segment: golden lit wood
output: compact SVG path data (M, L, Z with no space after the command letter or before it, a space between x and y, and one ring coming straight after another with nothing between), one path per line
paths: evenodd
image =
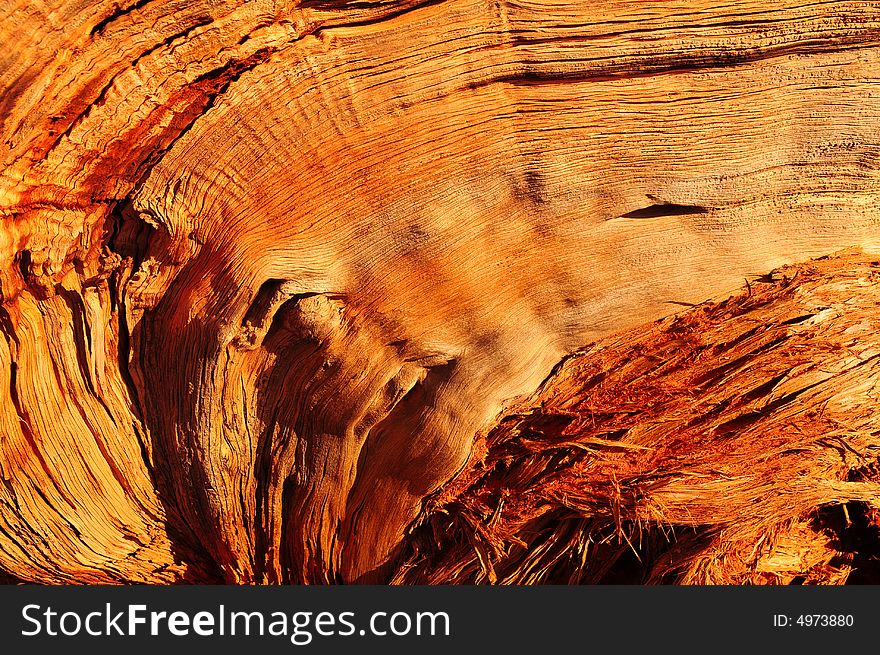
M425 500L450 485L473 457L476 436L493 426L504 409L531 394L564 358L584 346L706 300L723 298L780 266L855 247L870 255L880 252L880 101L880 6L862 2L510 2L479 0L359 2L312 0L287 4L266 1L8 2L1 9L0 38L14 45L0 61L0 295L0 569L19 579L46 582L174 581L281 582L388 581L408 551L407 529L424 518ZM851 327L845 317L830 321L835 340ZM844 276L842 293L871 294Z

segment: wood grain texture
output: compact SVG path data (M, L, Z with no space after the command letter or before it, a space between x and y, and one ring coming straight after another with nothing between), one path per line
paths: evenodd
M475 435L494 423L504 408L533 392L562 359L584 346L710 298L722 297L779 266L851 248L880 253L878 158L880 151L880 3L710 2L271 1L5 2L0 5L0 39L16 45L0 56L0 295L0 480L0 568L21 579L48 582L174 581L287 582L388 581L407 546L406 534L430 497L461 473L474 453Z
M876 403L880 365L876 285L880 279L880 262L851 254L781 269L723 302L702 304L678 315L601 340L562 362L534 394L508 409L480 438L465 472L427 503L396 572L397 582L532 584L536 583L671 582L682 584L741 584L840 583L852 575L876 580L880 525L880 487Z

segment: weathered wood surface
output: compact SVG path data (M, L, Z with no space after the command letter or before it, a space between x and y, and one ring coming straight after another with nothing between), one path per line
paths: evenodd
M564 361L533 395L508 409L480 439L469 464L456 481L430 500L396 573L397 581L459 583L487 582L524 583L670 582L692 584L840 583L849 579L877 582L880 550L880 422L876 410L880 379L880 319L876 289L880 279L880 261L852 255L782 269L724 302L704 304L681 314L604 339Z
M425 498L457 476L473 453L474 437L516 398L533 392L560 360L585 344L731 291L779 266L851 247L880 252L878 157L880 150L880 3L860 2L418 2L253 1L5 2L0 7L0 122L4 163L0 173L0 568L21 579L51 582L155 581L316 582L387 580Z

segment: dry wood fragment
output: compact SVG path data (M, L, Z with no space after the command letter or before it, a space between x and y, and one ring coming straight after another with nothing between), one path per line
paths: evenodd
M712 303L596 343L562 363L536 393L508 410L481 439L468 467L428 505L395 577L398 581L444 583L527 583L666 582L708 584L840 583L850 575L875 582L880 571L880 421L875 410L880 384L880 261L850 255L782 269L726 301Z
M876 319L870 256L879 253L880 6L869 2L651 2L242 0L4 1L0 16L0 114L0 570L15 580L47 582L291 582L603 580L621 576L624 553L648 544L632 569L650 581L841 581L859 567L824 537L842 502L872 531L873 478L847 480L823 443L798 449L762 492L742 479L740 465L774 446L765 436L799 428L841 446L840 459L872 456L860 423L871 402L871 365L852 368L848 352L874 340L854 327ZM785 340L747 356L739 381L638 378L631 368L654 360L614 345L614 335L740 288L770 300L760 318ZM575 363L620 370L619 391L651 384L695 384L662 408L650 405L610 451L606 443L624 418L602 418L610 432L580 432L554 487L550 448L524 442L503 412L523 401L565 360L538 394L558 386L568 404L599 402ZM491 482L514 494L535 486L560 516L519 500L541 530L571 530L526 549L536 538L479 491ZM796 392L795 382L818 385L748 421L707 406L743 383L769 404ZM791 284L781 296L759 281L769 270L846 249L866 252L799 268L816 287ZM721 508L719 496L771 498L784 487L799 500L774 524L757 523L747 502ZM745 304L734 317L700 305L680 321L718 312L699 329L720 339L757 314ZM674 454L686 479L655 480L658 505L625 494L648 493L645 464ZM626 333L670 368L679 355L663 328ZM832 383L774 360L791 341L791 361L842 367ZM514 478L489 479L503 443L523 449ZM724 368L725 341L685 347L709 369ZM699 439L713 440L723 424L731 459L709 465ZM703 428L667 434L652 421L680 421L685 413ZM812 307L814 291L842 307L840 317ZM782 325L795 306L825 318ZM666 525L676 526L678 552L659 544ZM612 394L592 410L603 417L626 398ZM808 412L842 421L842 427L799 421ZM605 457L611 483L585 471ZM451 511L458 533L443 533L439 511ZM589 558L580 567L554 561L557 552ZM850 399L835 412L821 404L835 394ZM647 433L676 439L658 450ZM597 352L631 358L602 364ZM565 358L592 343L591 355ZM423 541L431 525L440 543Z

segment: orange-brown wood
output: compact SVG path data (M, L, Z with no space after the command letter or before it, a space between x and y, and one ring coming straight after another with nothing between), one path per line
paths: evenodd
M19 579L44 582L219 581L240 583L388 581L412 544L407 531L425 518L425 502L467 471L477 439L576 350L711 298L722 299L778 267L850 248L880 253L878 154L880 150L880 6L863 2L661 1L519 2L495 0L393 1L143 0L136 2L6 1L0 12L0 132L3 144L0 188L0 568ZM827 284L866 300L872 291L831 270ZM851 324L846 317L829 319L829 338L843 340ZM877 318L867 299L859 321ZM570 386L572 403L589 392Z

